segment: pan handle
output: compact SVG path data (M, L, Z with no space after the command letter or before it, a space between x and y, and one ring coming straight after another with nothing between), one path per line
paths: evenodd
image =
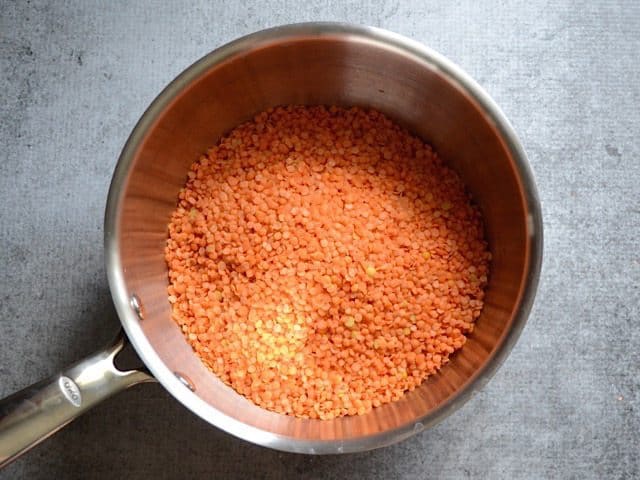
M125 347L127 340L122 330L114 341L105 348L89 356L53 377L30 386L0 401L0 468L5 466L22 454L50 436L77 417L112 395L138 383L155 381L151 375L141 370L120 371L114 364L115 357Z

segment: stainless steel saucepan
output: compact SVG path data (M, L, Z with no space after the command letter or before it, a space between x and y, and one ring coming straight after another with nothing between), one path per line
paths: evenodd
M126 341L123 335L113 344L47 380L0 401L0 464L4 465L104 399L135 384L155 380L161 383L176 399L207 422L245 440L279 450L317 454L355 452L392 444L434 425L463 404L488 381L516 342L532 305L538 281L542 254L542 220L535 186L522 146L504 115L486 93L465 73L442 56L415 42L380 29L339 24L313 23L271 28L234 41L203 57L170 83L145 112L126 143L114 173L106 207L105 228L106 267L113 299L126 336L149 371L120 371L113 362ZM287 104L362 105L380 110L425 139L458 171L482 210L493 260L484 309L468 342L441 371L399 401L376 408L368 414L329 420L304 420L267 411L250 403L206 369L187 343L179 327L171 319L167 291L167 270L163 256L169 218L191 163L226 132L266 108Z

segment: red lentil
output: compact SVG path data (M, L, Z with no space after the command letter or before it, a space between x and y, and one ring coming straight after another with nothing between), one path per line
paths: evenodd
M270 109L236 128L192 165L169 226L166 254L170 283L168 291L173 317L200 358L223 381L264 409L300 417L328 419L345 415L365 414L373 408L400 398L449 361L451 353L462 347L482 308L490 255L483 237L482 220L459 178L430 147L375 110L292 106Z

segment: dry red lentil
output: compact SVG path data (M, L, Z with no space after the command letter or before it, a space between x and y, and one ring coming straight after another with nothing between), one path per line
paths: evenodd
M482 221L457 175L424 143L375 110L296 106L270 109L236 128L192 165L169 226L166 254L170 281L168 289L173 317L200 358L220 379L263 408L300 417L328 419L345 415L363 414L384 403L397 400L447 363L451 354L462 346L481 311L490 255L483 237Z

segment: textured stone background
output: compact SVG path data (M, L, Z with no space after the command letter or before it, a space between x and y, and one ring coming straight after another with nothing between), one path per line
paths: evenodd
M396 446L363 454L338 457L310 457L280 453L238 441L199 420L156 385L141 385L103 404L1 472L0 479L105 478L381 478L580 478L638 478L640 474L640 258L638 236L640 229L640 64L640 3L633 1L521 1L517 2L328 0L236 2L204 1L179 5L175 2L0 2L0 397L55 372L106 342L119 327L110 300L103 264L102 221L108 185L118 154L136 120L156 94L181 70L212 49L236 37L268 26L299 21L336 20L381 26L421 41L457 62L490 92L518 130L536 175L545 217L545 257L542 280L534 311L517 347L489 385L461 410L435 428Z

